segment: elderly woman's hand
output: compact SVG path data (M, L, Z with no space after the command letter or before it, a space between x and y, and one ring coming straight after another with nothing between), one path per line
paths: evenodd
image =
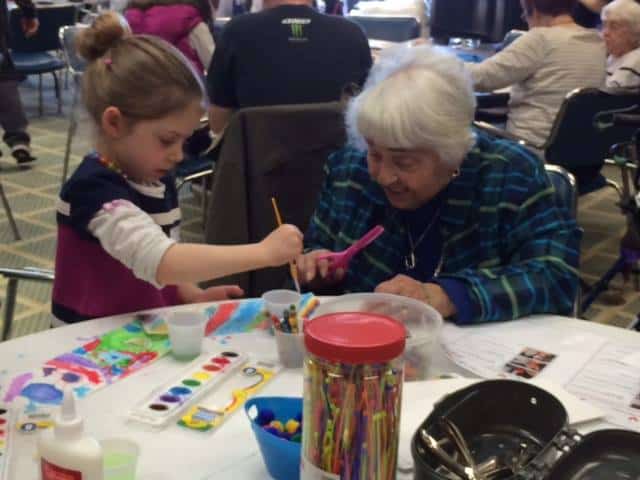
M438 285L434 283L422 283L408 276L400 274L389 280L378 285L375 290L376 293L386 293L404 296L415 299L428 304L440 312L443 317L446 318L455 315L456 311L455 306L445 291Z
M310 285L316 287L328 286L339 283L344 279L345 273L344 269L338 269L334 272L329 272L329 262L326 260L318 260L319 256L333 253L325 249L318 249L300 256L296 259L296 263L298 271L299 280L301 284Z

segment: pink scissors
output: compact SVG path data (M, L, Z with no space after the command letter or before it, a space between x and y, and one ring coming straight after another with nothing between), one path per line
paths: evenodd
M342 269L347 270L350 260L357 254L364 249L379 237L385 230L383 226L379 225L372 229L361 238L346 249L340 252L330 253L317 257L317 261L322 260L329 260L329 270L334 271L338 269Z

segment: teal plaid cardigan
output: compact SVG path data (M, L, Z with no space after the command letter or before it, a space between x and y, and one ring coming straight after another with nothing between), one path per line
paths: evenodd
M470 319L458 319L460 323L476 323L507 320L538 313L570 314L577 292L578 284L579 246L581 231L567 209L559 204L541 161L534 155L516 144L477 132L476 143L463 162L460 173L448 187L438 226L443 240L441 267L438 279L453 279L464 285L471 303ZM345 292L372 292L378 284L404 272L403 259L408 250L407 236L404 225L399 221L380 186L371 179L367 170L366 152L346 148L333 154L327 162L325 183L305 238L305 246L309 249L325 248L335 252L344 249L378 223L387 229L379 239L352 260L342 286Z

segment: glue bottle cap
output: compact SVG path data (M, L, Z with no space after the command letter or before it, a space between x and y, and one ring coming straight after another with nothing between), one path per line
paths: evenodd
M83 434L83 419L77 414L74 394L70 388L66 388L64 392L60 413L55 423L55 432L56 436L62 436L67 438L72 437L77 437Z

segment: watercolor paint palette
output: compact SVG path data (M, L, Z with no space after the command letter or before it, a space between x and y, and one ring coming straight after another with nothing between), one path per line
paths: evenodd
M179 375L155 389L141 402L129 412L129 417L134 420L157 427L164 426L188 406L197 401L212 390L248 362L248 357L243 353L231 350L227 350L216 353L209 353L201 355L195 360Z
M259 360L249 362L238 372L226 381L209 396L203 404L191 406L178 422L180 426L201 432L212 432L218 429L233 413L239 409L274 377L280 371L280 366L270 362Z
M9 462L11 451L11 439L13 427L13 411L6 405L0 403L0 480L9 480Z

